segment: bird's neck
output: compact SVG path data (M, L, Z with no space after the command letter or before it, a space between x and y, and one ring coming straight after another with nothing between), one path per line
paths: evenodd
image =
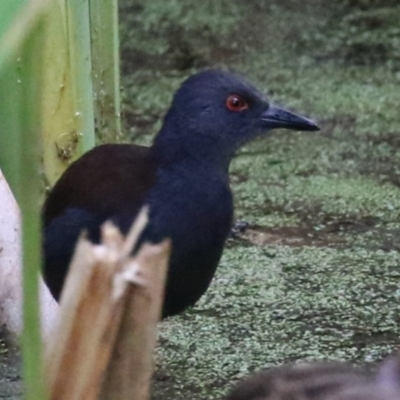
M161 130L156 137L151 148L151 153L159 165L167 167L179 163L197 165L202 168L206 166L217 173L228 174L229 166L230 162L233 157L235 152L229 143L223 143L222 139L218 139L217 135L207 134L196 131L195 127L185 126L182 128L178 121L167 117Z

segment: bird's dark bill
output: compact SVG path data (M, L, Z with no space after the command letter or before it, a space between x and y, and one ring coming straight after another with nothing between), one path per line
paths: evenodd
M266 129L281 128L304 131L316 131L320 129L315 122L307 118L293 113L281 108L271 105L268 109L261 114L260 118L262 122Z

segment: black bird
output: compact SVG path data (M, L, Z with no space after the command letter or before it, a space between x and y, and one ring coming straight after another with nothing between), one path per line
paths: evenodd
M313 121L271 105L263 95L236 75L214 70L208 70L192 76L185 81L175 95L162 127L151 147L121 144L101 145L87 153L69 167L51 191L44 205L43 213L44 235L44 277L54 297L59 298L77 238L82 230L86 230L90 239L97 243L99 239L99 227L106 220L112 220L123 233L127 232L141 207L147 203L150 207L149 223L144 231L140 241L158 242L166 237L172 238L172 247L163 312L163 317L179 313L196 302L207 289L213 277L223 250L224 243L231 229L233 213L233 205L228 173L229 164L236 151L241 145L273 128L282 128L313 131L319 129Z

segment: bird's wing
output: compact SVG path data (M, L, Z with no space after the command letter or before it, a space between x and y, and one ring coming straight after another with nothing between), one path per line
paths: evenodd
M149 148L141 146L117 144L99 146L88 152L70 166L55 185L44 204L43 211L43 220L44 226L48 226L54 219L60 216L69 209L80 209L108 217L118 213L136 214L143 201L144 197L155 181L155 170L154 165L149 155Z

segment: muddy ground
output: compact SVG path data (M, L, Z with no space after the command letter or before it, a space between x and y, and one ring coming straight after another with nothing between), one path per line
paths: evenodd
M206 66L232 69L245 75L277 102L316 119L322 128L321 132L301 133L278 131L272 136L260 139L240 151L231 166L231 180L236 202L236 220L246 222L229 241L213 284L198 305L181 316L162 322L153 389L153 399L219 399L234 382L254 370L300 359L337 359L372 364L400 345L400 127L400 7L396 0L341 0L330 4L321 0L279 0L262 1L226 0L148 1L120 0L121 22L124 140L148 144L159 127L174 90L185 77ZM17 370L4 370L0 370L0 399L17 399L20 388ZM9 351L0 357L16 365Z

